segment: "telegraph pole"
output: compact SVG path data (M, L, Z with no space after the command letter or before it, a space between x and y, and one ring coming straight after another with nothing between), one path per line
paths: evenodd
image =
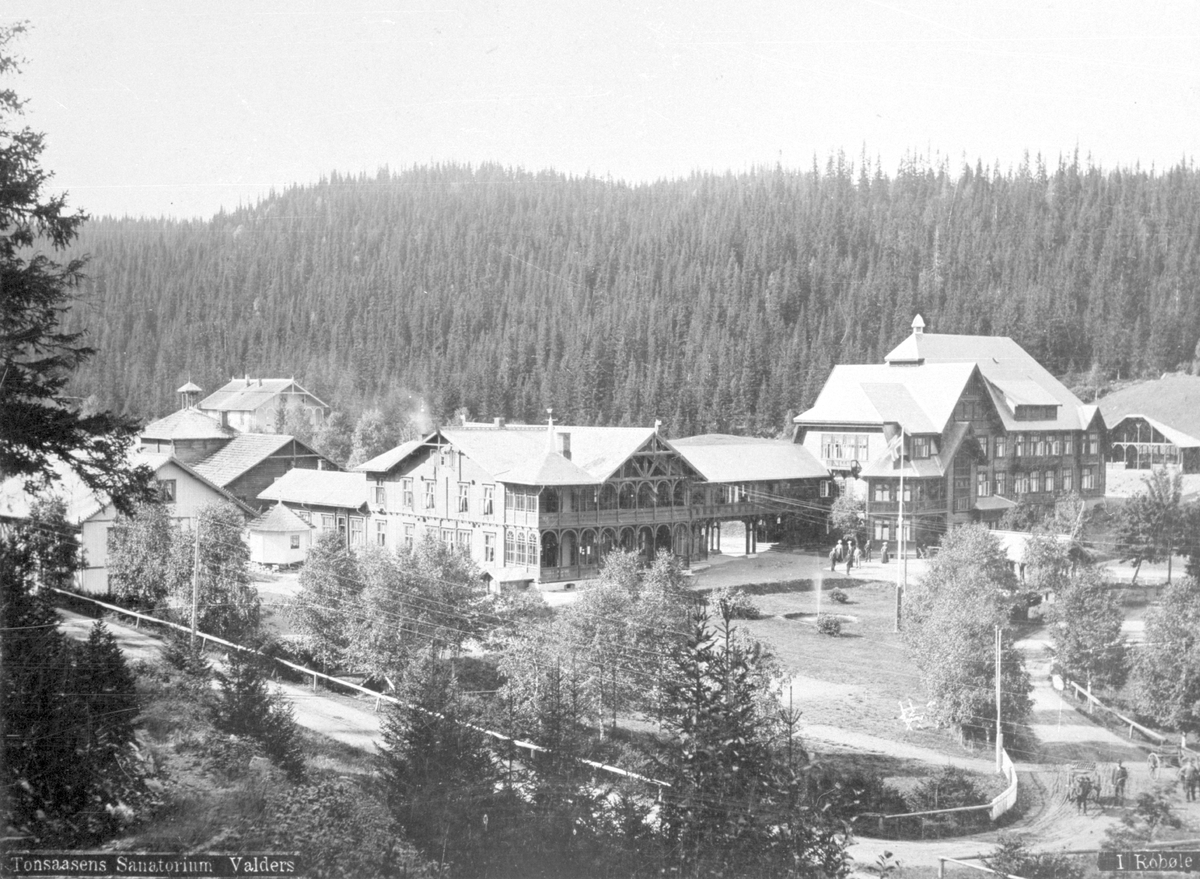
M996 714L996 771L1000 774L1003 770L1002 760L1003 748L1003 735L1001 723L1001 663L1002 631L1000 626L996 624L995 631L995 682Z
M193 654L196 648L199 584L199 571L200 565L199 556L200 521L197 517L195 536L192 581L191 631L190 636L190 644Z
M900 475L899 485L897 533L897 577L895 593L895 610L894 631L899 634L901 627L902 593L906 583L907 566L906 561L906 548L904 544L904 427L900 424L899 447Z

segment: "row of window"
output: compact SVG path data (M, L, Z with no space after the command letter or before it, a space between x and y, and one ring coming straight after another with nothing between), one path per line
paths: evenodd
M821 457L827 460L857 460L863 463L868 462L868 434L822 434L821 447Z
M995 473L994 478L985 469L976 472L976 495L982 498L993 494L1007 496L1012 492L1018 495L1047 492L1070 492L1074 490L1074 471L1070 469L1056 470L1049 469L1042 471L1031 471L1014 475L1006 472ZM903 489L903 502L944 500L944 481L923 481L905 482ZM871 481L871 501L887 503L899 500L900 490L898 481ZM1096 467L1085 467L1081 469L1080 489L1086 491L1096 489ZM955 485L955 496L965 495L970 481L959 481Z

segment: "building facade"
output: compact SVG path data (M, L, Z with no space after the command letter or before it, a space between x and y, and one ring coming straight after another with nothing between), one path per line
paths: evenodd
M882 542L896 542L902 531L909 542L934 544L950 526L976 521L995 527L1005 511L1019 502L1050 504L1061 495L1076 493L1088 500L1100 499L1105 491L1106 430L1098 408L1083 403L1009 338L926 333L918 315L911 336L887 355L884 364L836 366L812 409L797 417L796 441L810 450L834 473L857 478L865 496L870 536Z
M525 425L507 425L500 419L493 423L443 429L419 441L407 443L355 468L368 479L370 508L383 545L406 548L431 535L475 558L490 582L564 588L597 576L606 554L618 550L637 553L647 564L660 549L672 552L686 564L708 557L715 523L726 517L758 523L777 506L773 494L769 505L760 490L709 484L700 470L656 429ZM827 472L812 460L803 477L812 481L812 495ZM792 470L774 476L774 489L789 476L801 477Z
M1178 467L1186 474L1200 473L1200 376L1168 375L1157 380L1139 383L1122 389L1100 399L1098 404L1109 429L1110 458L1114 464L1124 463L1126 469L1144 470L1162 466Z
M297 383L294 379L266 379L246 377L234 379L196 404L198 411L215 419L221 424L245 433L273 433L283 413L296 406L306 413L314 427L322 423L329 412L329 406ZM178 393L185 393L182 387Z

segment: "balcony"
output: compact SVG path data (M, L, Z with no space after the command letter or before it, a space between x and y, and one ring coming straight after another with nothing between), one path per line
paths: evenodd
M555 567L540 567L539 582L543 584L592 579L599 576L600 569L599 565L571 565Z

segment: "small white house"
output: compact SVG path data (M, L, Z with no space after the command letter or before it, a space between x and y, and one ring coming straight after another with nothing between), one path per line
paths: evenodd
M301 563L306 559L311 543L313 528L281 502L248 524L248 538L251 562L267 566L288 566Z

